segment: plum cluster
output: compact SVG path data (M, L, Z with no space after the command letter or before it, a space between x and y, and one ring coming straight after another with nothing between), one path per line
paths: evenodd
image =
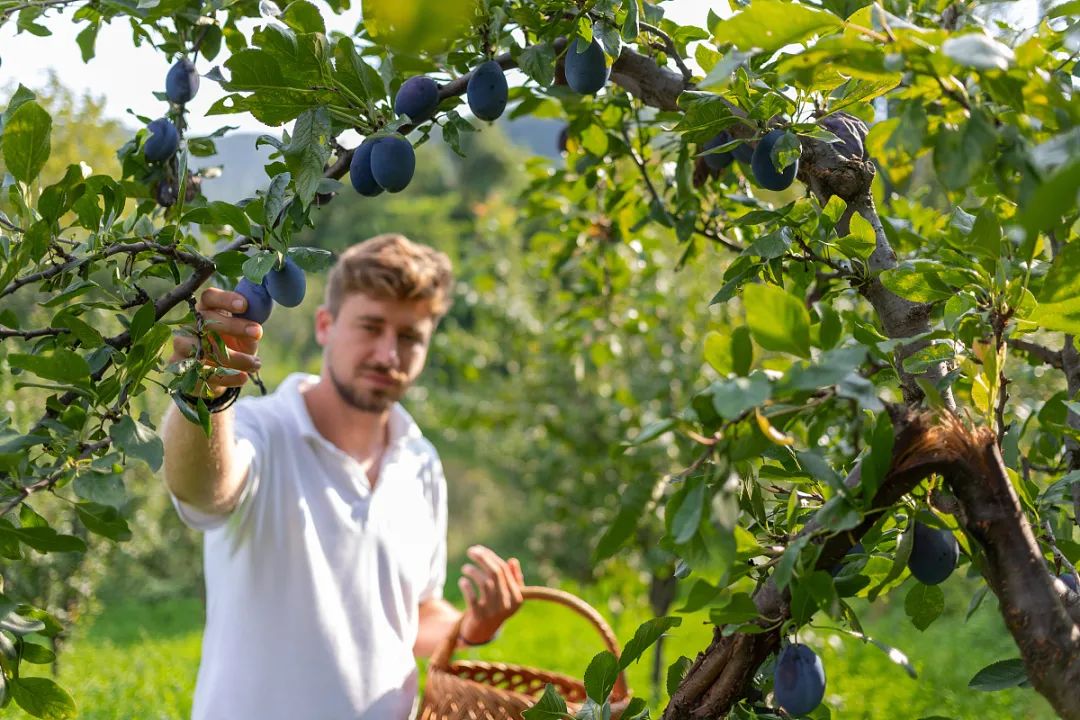
M255 283L246 278L241 278L234 291L244 296L247 301L247 309L238 316L260 324L264 323L270 316L275 302L286 307L296 307L302 302L306 292L306 278L302 269L291 258L286 257L284 263L269 271L264 277L261 283Z
M149 136L143 146L144 157L149 162L153 163L166 161L173 156L179 147L180 138L178 130L172 121L165 116L148 123ZM166 76L166 96L172 104L182 105L193 99L199 90L200 78L192 62L184 57L173 64Z

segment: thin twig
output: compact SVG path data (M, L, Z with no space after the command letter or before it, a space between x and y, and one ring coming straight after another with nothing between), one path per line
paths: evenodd
M639 28L658 36L664 41L665 50L673 59L683 76L685 82L688 83L692 80L692 72L686 65L683 59L677 49L672 38L666 33L660 29L650 24L639 22Z

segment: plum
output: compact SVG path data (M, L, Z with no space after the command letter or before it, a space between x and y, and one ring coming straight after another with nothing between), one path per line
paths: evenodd
M244 296L247 301L247 307L244 312L235 315L263 325L270 316L273 308L273 301L264 284L255 284L245 277L240 280L235 289L236 292Z
M291 258L286 257L283 267L273 269L264 277L263 284L273 301L286 307L296 307L302 302L306 291L306 278L302 269Z
M826 681L824 669L821 660L812 649L802 644L794 643L786 646L779 654L774 671L774 696L776 703L791 715L804 715L814 710L821 702L824 696Z
M476 116L483 120L492 121L498 118L504 112L508 99L508 85L501 67L496 61L490 60L483 63L474 69L468 82L466 92L469 107Z
M166 160L175 153L179 145L179 134L174 124L166 118L160 118L149 123L147 127L150 133L143 146L144 156L148 162L158 162Z
M399 192L409 185L415 170L415 155L412 145L402 136L388 136L380 138L372 147L370 163L372 176L382 188L392 193Z
M435 81L425 76L416 76L408 79L402 84L395 96L394 107L395 112L400 115L407 115L413 124L418 124L431 118L434 114L439 103L439 88Z
M1066 571L1058 576L1061 581L1067 586L1068 586L1073 593L1080 593L1080 582L1078 582L1076 575Z
M825 129L837 136L841 142L834 145L840 154L849 158L863 160L869 159L865 144L867 126L861 119L844 112L836 112L821 120L820 125Z
M596 40L592 40L586 49L579 52L581 40L576 38L567 49L565 57L565 74L568 85L577 92L583 94L593 94L600 90L606 83L609 73L603 49Z
M701 156L705 163L710 169L717 171L721 171L727 168L733 162L734 158L731 152L726 152L709 154ZM704 152L728 143L733 139L727 131L722 131L710 139L702 144L700 150Z
M914 528L913 544L907 567L916 579L927 585L939 584L949 577L955 568L959 557L959 546L955 537L951 531L946 529L938 529L916 522Z
M168 71L166 79L166 95L171 102L178 104L184 104L193 99L199 89L200 79L193 63L185 58L180 58Z
M372 173L371 162L371 154L374 146L382 138L369 138L364 140L354 152L350 165L350 180L355 190L362 195L370 197L376 196L382 193L383 189L376 181Z
M767 133L759 142L753 153L751 161L751 169L758 184L763 188L775 191L780 191L788 188L793 182L798 170L798 159L789 165L781 171L776 170L772 157L772 151L776 144L786 132L780 129L774 129Z

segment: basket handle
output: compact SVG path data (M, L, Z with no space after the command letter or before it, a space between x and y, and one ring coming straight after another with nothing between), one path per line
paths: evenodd
M608 650L618 658L621 653L614 634L602 616L590 605L578 597L567 592L542 586L526 586L521 589L525 600L543 600L563 605L575 611L587 619L600 634ZM450 660L457 645L465 615L463 615L455 624L452 630L437 648L430 661L430 667L445 671L449 669ZM613 702L629 697L624 673L621 670L611 695Z

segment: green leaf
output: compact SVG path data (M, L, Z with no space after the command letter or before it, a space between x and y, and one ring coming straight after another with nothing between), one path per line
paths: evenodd
M302 112L295 122L291 142L282 151L292 175L297 197L305 209L310 204L324 175L324 167L330 155L331 123L329 114L325 108L319 107ZM271 216L268 198L267 222L272 224L277 215Z
M294 0L285 9L280 18L284 22L290 27L299 32L325 33L326 29L321 13L315 5L305 0Z
M1023 202L1020 218L1030 239L1038 232L1050 229L1060 222L1063 215L1075 213L1080 193L1080 161L1075 161L1060 168L1048 178Z
M4 521L0 524L0 536L12 538L42 553L55 552L85 552L87 548L85 542L78 537L60 534L54 529L50 527L14 527L10 522Z
M754 353L750 330L745 326L738 326L733 330L731 338L733 371L740 376L748 376L752 367L754 359Z
M548 683L545 687L544 693L532 707L522 711L522 717L526 720L564 720L569 717L565 700L560 696L554 685Z
M751 5L729 19L718 22L711 28L716 44L721 45L730 43L743 50L758 49L769 52L777 50L789 44L801 42L815 35L823 35L843 28L843 22L833 14L804 5L774 0L755 0Z
M989 691L997 691L1019 686L1027 681L1028 677L1022 659L1016 658L995 662L978 671L969 682L968 686L974 690Z
M19 181L29 184L38 176L51 153L51 136L52 120L49 114L33 100L22 104L6 119L0 141L7 170Z
M30 715L48 720L65 720L75 717L77 712L75 702L67 692L51 679L40 677L19 677L9 679L11 694L17 704Z
M669 696L674 696L693 663L691 659L681 655L668 669L666 679L666 687Z
M683 544L689 541L696 533L701 521L704 506L705 482L699 479L691 484L678 507L673 519L671 532L676 544Z
M906 595L904 603L905 612L911 620L913 625L920 630L924 630L940 616L944 609L944 593L938 585L926 585L916 582Z
M24 641L22 648L22 658L24 661L36 664L50 664L55 660L56 656L52 650L38 644Z
M744 592L732 594L729 601L722 606L710 609L710 622L717 625L738 624L751 621L757 618L759 614L756 606L750 595Z
M1073 298L1080 297L1080 242L1065 243L1054 258L1051 266L1043 281L1042 287L1038 295L1038 302L1049 304L1063 301Z
M956 191L965 189L993 158L997 145L997 135L992 124L982 112L973 112L970 119L961 127L955 129L944 127L938 133L933 158L936 171L940 181L947 189Z
M588 697L601 704L606 701L616 683L620 669L619 660L609 651L602 651L593 657L584 675L584 684Z
M623 40L630 42L634 41L637 37L639 33L639 23L638 0L624 0L623 5L628 12L621 28L622 36Z
M412 55L428 53L434 55L449 49L452 42L466 31L477 4L472 0L385 0L361 0L361 14L365 27L378 44L387 44L396 50Z
M1075 335L1080 335L1080 295L1071 299L1058 302L1040 304L1031 314L1028 319L1044 329L1063 332Z
M289 248L287 255L291 258L305 271L311 273L316 273L324 271L333 265L336 260L330 251L320 248L295 246Z
M652 645L671 628L681 626L682 618L675 616L664 616L651 619L640 625L636 631L634 636L624 647L620 656L618 666L619 670L624 670L639 659L644 653Z
M801 300L773 285L752 284L744 287L742 298L748 325L755 341L762 347L768 350L791 353L806 358L810 357L810 321L808 311Z
M941 47L942 53L960 65L981 70L996 70L1007 71L1014 63L1016 58L1014 52L1007 46L981 32L976 32L946 39Z
M64 349L55 350L51 355L28 355L15 353L8 356L8 361L11 366L25 370L45 379L63 382L77 383L83 381L89 381L90 370L85 358L72 351Z
M151 429L129 416L123 416L121 420L110 427L109 433L115 445L127 455L143 460L149 467L152 472L157 472L161 467L163 460L163 443L159 436Z
M519 66L524 73L542 87L549 87L554 80L555 68L555 52L552 44L544 42L531 45L522 52L519 58Z
M915 302L930 302L949 299L955 295L955 289L946 284L938 274L942 267L939 263L928 260L904 261L895 268L883 272L880 277L882 284L888 289L899 296Z
M8 612L0 621L0 628L8 631L17 636L22 636L40 632L45 629L46 625L43 621L37 619L27 618L15 612Z
M866 260L872 254L876 246L876 235L872 226L861 214L853 213L849 225L849 234L837 240L838 247L843 254L849 258Z
M767 377L761 373L756 373L749 377L738 377L713 383L710 389L712 394L713 406L717 413L726 420L734 420L740 416L746 411L764 404L771 396L772 387Z
M782 590L790 583L802 551L810 540L810 535L802 535L788 545L777 564L772 577L777 589Z
M725 376L732 372L731 338L715 331L709 331L704 340L704 358L720 375Z
M76 511L83 525L92 532L117 541L125 541L131 538L132 534L125 520L115 508L90 502L76 504Z
M72 485L76 495L82 499L114 507L120 509L128 500L122 477L120 474L98 472L80 472L76 477Z
M277 261L277 257L276 253L270 252L260 252L247 259L243 264L242 268L244 276L254 283L261 283L265 275L276 266Z

